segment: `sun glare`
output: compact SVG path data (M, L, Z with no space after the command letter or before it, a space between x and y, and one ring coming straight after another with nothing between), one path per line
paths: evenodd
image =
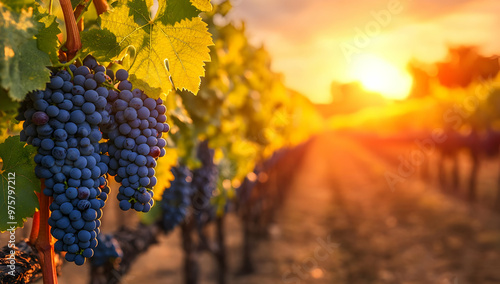
M412 83L412 78L408 73L403 71L381 58L374 56L363 56L354 61L351 70L351 75L354 79L359 81L366 90L379 93L389 99L404 99L408 96Z

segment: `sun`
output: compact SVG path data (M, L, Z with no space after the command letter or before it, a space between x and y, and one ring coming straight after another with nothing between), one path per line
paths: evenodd
M379 57L371 55L368 55L357 58L351 66L351 74L352 78L360 82L366 90L379 93L389 99L401 100L406 98L409 94L412 84L412 77L406 72L399 69L385 60Z

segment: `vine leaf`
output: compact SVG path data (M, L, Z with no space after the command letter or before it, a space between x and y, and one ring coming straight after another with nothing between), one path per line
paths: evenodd
M13 11L17 13L21 12L22 10L32 6L35 4L35 0L9 0L7 1L3 1L5 5L11 9Z
M61 32L59 25L56 21L57 17L49 14L39 7L34 10L34 19L37 23L38 31L36 36L38 49L48 54L52 63L58 63L58 39L57 35Z
M109 63L111 58L118 56L120 51L120 47L116 40L116 36L108 30L91 29L81 32L82 49L83 55L91 54L98 61L102 64L105 63Z
M131 80L135 87L142 89L151 97L158 98L162 92L169 93L172 87L188 90L196 94L199 89L201 78L204 74L204 62L210 61L209 50L208 46L212 45L212 40L206 24L197 15L198 10L192 6L187 0L160 1L157 16L152 20L145 1L135 0L119 6L102 17L102 28L108 30L115 35L121 51L132 46L136 51L135 56L128 67ZM181 20L179 14L172 14L180 8L179 3L186 3L192 7L191 13L183 13ZM111 49L108 53L115 53Z
M171 0L167 1L160 1L159 3L157 15L156 19L160 21L166 25L173 25L185 19L189 19L197 17L201 11L194 6L193 6L191 2L187 0Z
M10 226L21 227L28 217L31 217L39 206L37 197L35 191L40 191L40 181L36 176L34 172L35 164L33 158L37 150L32 146L27 145L23 142L20 142L19 136L13 136L6 139L4 143L0 144L0 157L3 162L1 170L1 179L2 193L0 197L0 232L2 232L10 228ZM11 219L8 213L8 209L14 209L15 212L14 219ZM15 183L9 183L9 176L15 173ZM9 189L15 192L9 195ZM8 224L8 222L13 222L16 224ZM14 199L15 204L11 204ZM9 204L13 208L8 208Z
M206 12L208 12L212 10L212 6L209 0L190 0L193 6L194 6L201 11Z
M0 83L3 88L9 92L10 97L17 101L22 100L28 92L38 89L45 89L45 84L50 78L50 72L46 67L50 62L49 55L38 49L36 37L37 29L31 20L32 13L24 10L19 14L13 13L0 2L0 41Z
M71 2L73 9L77 7L77 6L84 1L81 0L71 0Z

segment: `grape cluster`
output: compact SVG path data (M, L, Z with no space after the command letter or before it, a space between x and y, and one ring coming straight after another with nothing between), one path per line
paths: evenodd
M94 266L102 266L109 262L109 261L113 262L113 260L119 259L123 257L123 253L117 240L113 236L108 234L104 235L100 233L97 238L98 240L98 245L95 250L94 255L91 260L91 264Z
M33 91L26 98L22 115L25 121L20 135L21 139L36 147L38 152L34 159L37 165L35 171L38 178L45 179L43 193L54 198L50 206L51 214L48 222L51 227L51 233L57 240L54 246L57 251L67 251L65 258L79 265L83 264L86 258L92 257L93 251L96 247L103 207L109 192L105 176L108 170L109 157L105 155L107 144L99 143L103 136L99 128L100 124L109 122L109 115L105 108L109 89L100 85L108 79L105 74L106 70L103 66L99 66L93 58L86 58L83 66L69 65L74 77L64 69L54 73L44 91Z
M121 184L118 195L119 207L123 210L133 209L140 212L148 212L154 204L152 188L156 185L157 181L155 175L156 160L165 155L166 140L162 138L162 133L168 132L170 126L166 123L166 109L161 99L154 100L138 89L132 89L132 84L127 80L128 74L127 70L120 69L114 74L107 74L115 79L115 83L119 91L110 91L106 108L110 113L110 121L102 128L109 143L108 152L110 157L109 166L109 174L115 176L115 180Z
M192 199L193 208L194 210L199 224L203 225L209 222L213 218L214 210L210 203L210 200L214 191L216 190L218 174L218 167L213 163L214 151L208 147L208 141L206 140L198 144L197 152L197 156L203 165L201 167L193 171L193 178L192 185L194 192Z
M187 167L175 167L171 170L174 175L174 179L171 184L170 188L166 189L165 190L162 197L162 221L163 229L166 233L172 230L186 217L188 208L191 204L190 197L192 193L191 184L192 175Z

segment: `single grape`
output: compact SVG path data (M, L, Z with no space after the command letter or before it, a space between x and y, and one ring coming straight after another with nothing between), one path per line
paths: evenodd
M119 71L118 69L115 75L117 80L122 81L127 80L127 79L129 75L127 71L123 69L119 69Z
M47 124L49 120L49 116L45 113L41 111L38 111L33 114L31 119L35 125L43 125Z

